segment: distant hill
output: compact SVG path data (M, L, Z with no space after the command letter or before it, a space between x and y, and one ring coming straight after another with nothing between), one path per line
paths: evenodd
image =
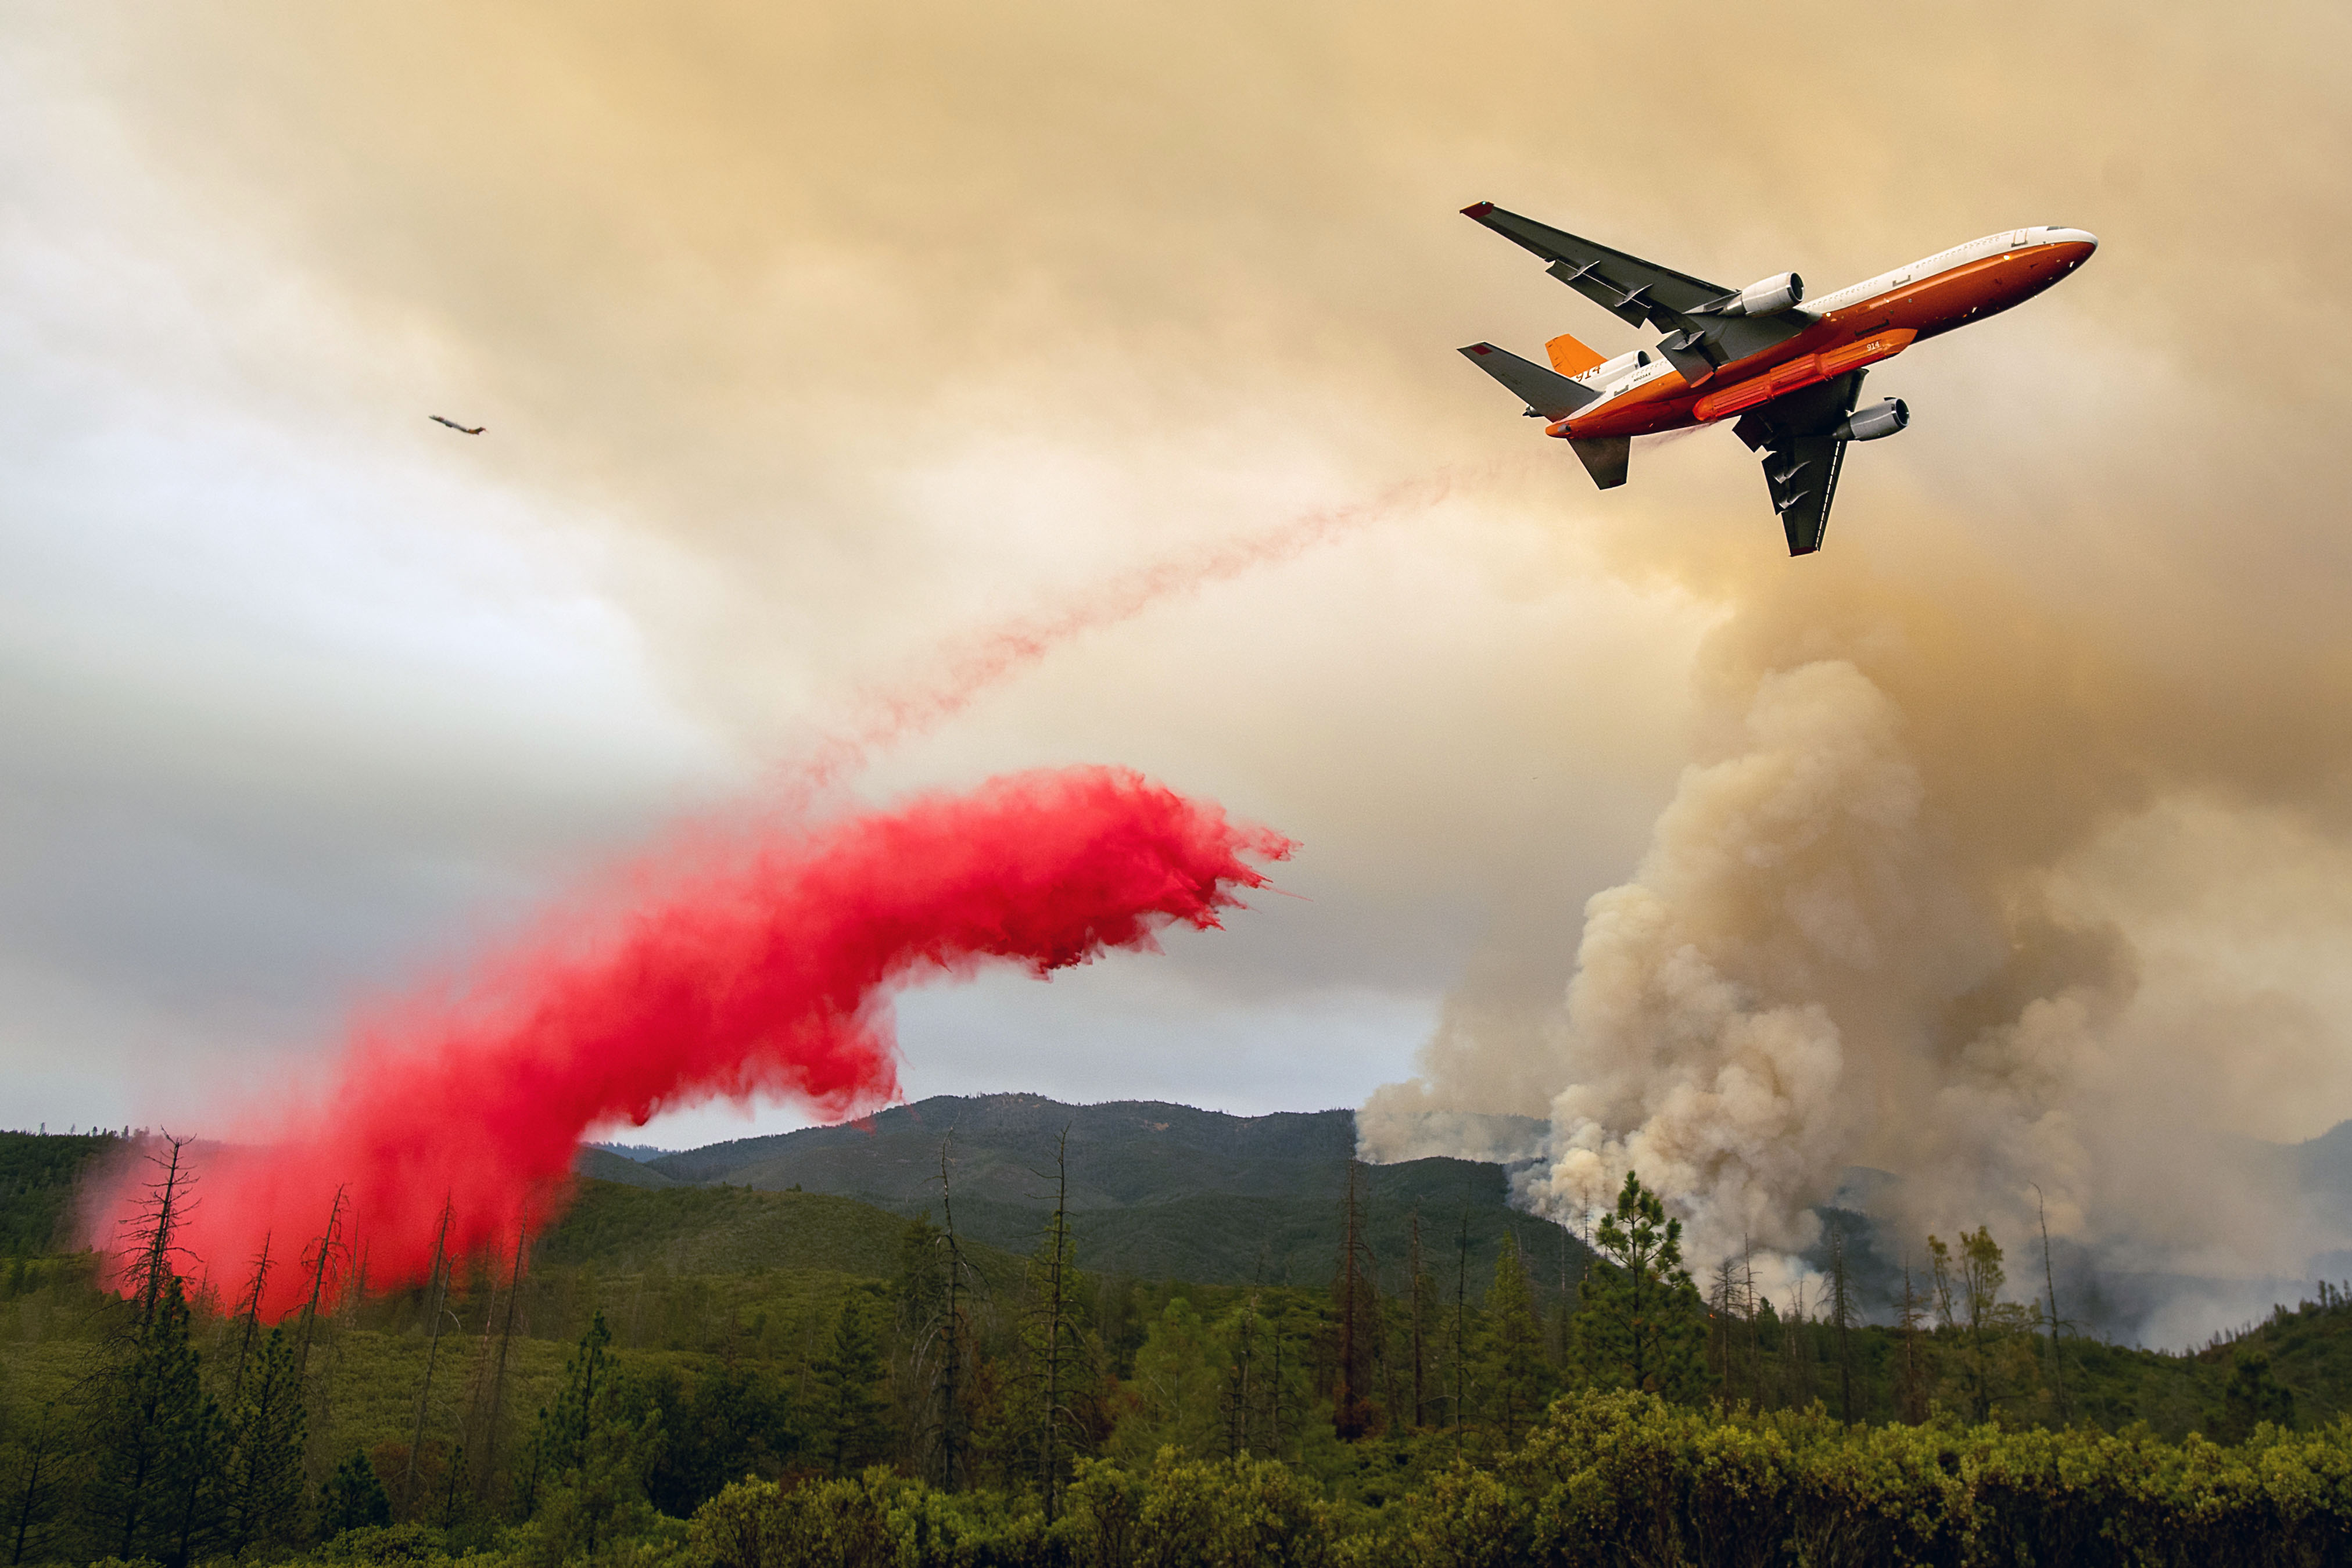
M1346 1110L1241 1117L1154 1101L1073 1105L1026 1093L967 1097L942 1096L885 1110L866 1120L711 1145L648 1161L650 1167L682 1181L839 1192L893 1207L938 1200L942 1142L950 1143L956 1196L979 1201L1051 1208L1056 1139L1068 1131L1069 1207L1076 1209L1117 1207L1213 1193L1272 1197L1289 1196L1301 1164L1341 1167L1355 1148L1354 1117Z
M635 1161L643 1162L661 1157L674 1151L649 1145L622 1144L606 1142L585 1145L590 1148L607 1152Z
M1073 1105L1030 1094L936 1098L880 1112L867 1121L719 1144L653 1160L646 1168L685 1182L839 1194L900 1214L941 1216L940 1159L944 1145L959 1231L1012 1252L1028 1252L1055 1201L1055 1147L1067 1130L1068 1209L1082 1266L1091 1270L1211 1283L1327 1283L1335 1270L1343 1229L1347 1170L1355 1147L1354 1113L1339 1110L1243 1117L1154 1101ZM1481 1294L1505 1235L1516 1235L1539 1281L1551 1291L1580 1272L1583 1249L1560 1228L1510 1207L1505 1166L1449 1159L1424 1159L1365 1169L1362 1223L1383 1275L1402 1281L1417 1215L1425 1268L1460 1271L1465 1220L1468 1289Z
M2287 1147L2297 1186L2305 1194L2352 1194L2352 1122L2345 1122L2315 1138Z
M573 1170L583 1176L626 1186L651 1188L675 1187L683 1184L635 1159L600 1146L590 1145L582 1148L574 1158Z

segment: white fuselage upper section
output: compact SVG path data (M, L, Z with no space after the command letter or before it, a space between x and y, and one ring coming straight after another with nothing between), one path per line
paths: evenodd
M1808 298L1789 312L1813 320L1957 268L2027 247L2053 244L2097 244L2095 235L2078 229L2044 225L2005 231L1983 236L1826 295ZM1571 379L1600 391L1601 401L1581 412L1588 415L1611 402L1675 371L1665 360L1644 350L1618 356Z

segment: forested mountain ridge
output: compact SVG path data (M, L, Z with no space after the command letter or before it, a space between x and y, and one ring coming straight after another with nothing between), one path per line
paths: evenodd
M647 1192L754 1188L763 1199L820 1195L855 1201L873 1217L866 1240L888 1251L881 1229L923 1215L940 1220L940 1155L945 1142L959 1230L975 1244L1025 1255L1052 1208L1055 1144L1068 1127L1069 1223L1084 1267L1092 1272L1213 1284L1325 1285L1340 1241L1354 1118L1344 1111L1244 1118L1150 1102L1073 1107L1034 1095L1000 1095L964 1100L944 1097L877 1113L871 1133L856 1123L712 1146L646 1163L592 1146L574 1165L585 1178L575 1210L541 1239L570 1265L635 1269L651 1261L673 1272L735 1272L730 1256L770 1258L767 1266L864 1270L790 1247L791 1263L765 1245L737 1247L727 1238L755 1234L780 1241L786 1212L814 1216L818 1207L656 1205L632 1211L628 1257L594 1239L622 1198L596 1190L608 1182ZM1427 1159L1361 1170L1361 1236L1376 1275L1402 1280L1418 1239L1425 1269L1450 1262L1481 1291L1506 1236L1514 1237L1540 1293L1555 1297L1572 1281L1584 1249L1558 1227L1511 1207L1504 1167L1470 1161ZM17 1257L72 1249L67 1220L86 1167L118 1138L0 1133L0 1245Z
M1154 1101L1075 1105L1032 1094L937 1097L881 1111L868 1120L719 1144L647 1161L636 1169L675 1181L839 1194L906 1216L941 1218L942 1156L960 1229L979 1242L1025 1253L1062 1195L1057 1157L1066 1151L1066 1214L1084 1267L1099 1272L1219 1284L1324 1284L1340 1241L1347 1181L1357 1142L1353 1112L1337 1110L1245 1117ZM1506 1234L1515 1237L1542 1292L1553 1296L1570 1287L1585 1251L1564 1229L1511 1207L1505 1166L1435 1157L1362 1169L1362 1234L1379 1273L1402 1278L1418 1232L1425 1268L1449 1259L1475 1281L1488 1279ZM624 1157L595 1150L595 1176L643 1184Z
M1043 1208L1054 1207L1056 1145L1066 1131L1068 1138L1068 1207L1076 1210L1167 1201L1209 1192L1266 1197L1290 1196L1301 1168L1341 1167L1355 1153L1354 1113L1340 1110L1243 1117L1156 1101L1074 1105L1031 1093L938 1097L883 1110L866 1120L710 1145L648 1161L651 1167L679 1181L839 1192L892 1207L937 1197L942 1145L947 1145L958 1197Z

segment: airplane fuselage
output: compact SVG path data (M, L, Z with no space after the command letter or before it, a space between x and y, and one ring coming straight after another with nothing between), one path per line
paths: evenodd
M1717 369L1696 386L1660 356L1623 355L1573 379L1601 393L1601 400L1544 427L1549 435L1578 440L1656 434L1729 418L1769 401L1893 357L1915 343L2006 310L2063 279L2091 256L2097 241L2084 230L2037 226L1995 234L1790 308L1810 323L1797 335Z

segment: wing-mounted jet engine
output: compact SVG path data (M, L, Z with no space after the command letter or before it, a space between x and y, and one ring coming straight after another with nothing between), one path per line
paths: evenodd
M1464 214L1546 260L1548 273L1633 326L1663 331L1655 356L1640 350L1609 359L1564 335L1550 341L1551 370L1482 342L1461 350L1524 400L1529 415L1547 419L1546 434L1567 440L1601 489L1625 483L1632 438L1732 418L1743 442L1766 453L1766 477L1793 555L1819 549L1845 444L1891 436L1908 425L1908 405L1894 398L1857 411L1856 400L1865 370L1921 340L2012 307L2071 275L2096 249L2096 236L2079 230L2041 225L1990 235L1810 301L1801 277L1791 270L1730 290L1479 202Z
M1702 307L1692 314L1728 317L1774 316L1797 305L1803 298L1804 286L1801 276L1791 271L1763 279L1713 304Z

